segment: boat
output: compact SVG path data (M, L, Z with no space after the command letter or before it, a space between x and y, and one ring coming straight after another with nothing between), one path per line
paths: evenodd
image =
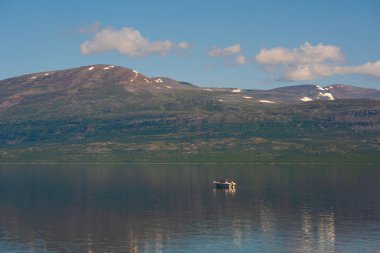
M215 188L220 189L228 189L232 188L231 189L236 187L236 183L234 181L226 179L221 179L219 180L213 180L213 184L215 185Z

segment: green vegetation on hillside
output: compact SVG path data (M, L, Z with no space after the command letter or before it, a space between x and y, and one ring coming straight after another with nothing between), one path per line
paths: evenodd
M87 68L59 72L58 77L51 79L46 78L38 82L30 84L27 78L23 77L0 82L0 138L0 162L133 162L257 162L261 163L284 162L349 163L380 162L380 100L344 99L332 101L321 100L310 102L300 102L278 101L274 103L260 103L251 91L249 99L225 89L210 92L193 86L181 84L169 79L172 88L163 89L169 84L164 83L159 87L153 86L141 76L141 83L132 87L123 85L124 76L136 76L130 71L119 69L114 74L101 79L95 79L102 74L93 72L90 77Z

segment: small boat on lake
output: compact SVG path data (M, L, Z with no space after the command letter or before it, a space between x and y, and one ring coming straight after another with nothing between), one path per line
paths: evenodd
M236 183L234 181L226 179L221 179L219 180L213 180L213 184L215 185L215 188L220 189L228 189L232 188L231 189L236 187Z

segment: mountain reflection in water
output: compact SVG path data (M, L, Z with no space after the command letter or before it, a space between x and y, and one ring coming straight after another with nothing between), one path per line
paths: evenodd
M376 166L362 166L341 168L332 166L234 165L92 165L3 165L0 169L0 248L0 252L15 251L50 252L215 252L220 251L249 252L375 252L380 250L380 171ZM212 180L217 178L230 178L238 183L237 189L213 189Z

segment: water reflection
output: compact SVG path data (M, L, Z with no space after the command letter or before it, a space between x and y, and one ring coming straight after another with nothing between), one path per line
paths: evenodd
M302 233L302 251L306 253L311 252L312 252L312 243L313 235L312 216L310 212L310 210L304 209L302 209L301 213Z
M223 194L223 193L228 196L232 196L235 195L236 191L236 188L230 188L222 189L218 189L214 188L213 191L215 197L218 194Z
M329 213L324 213L320 215L318 223L319 250L322 252L334 252L335 234L334 213L332 212L327 212Z
M259 206L260 214L260 223L262 232L268 234L272 233L274 229L275 222L275 218L273 212L272 214L273 210L268 204L262 204Z
M141 166L129 167L122 166L110 167L79 166L61 167L13 167L0 167L0 248L6 251L63 252L209 252L223 251L244 252L341 252L375 251L380 248L380 171L375 168L335 168L237 167L233 168L205 166L177 167L164 166L146 167ZM214 189L210 179L229 177L239 182L238 189Z

